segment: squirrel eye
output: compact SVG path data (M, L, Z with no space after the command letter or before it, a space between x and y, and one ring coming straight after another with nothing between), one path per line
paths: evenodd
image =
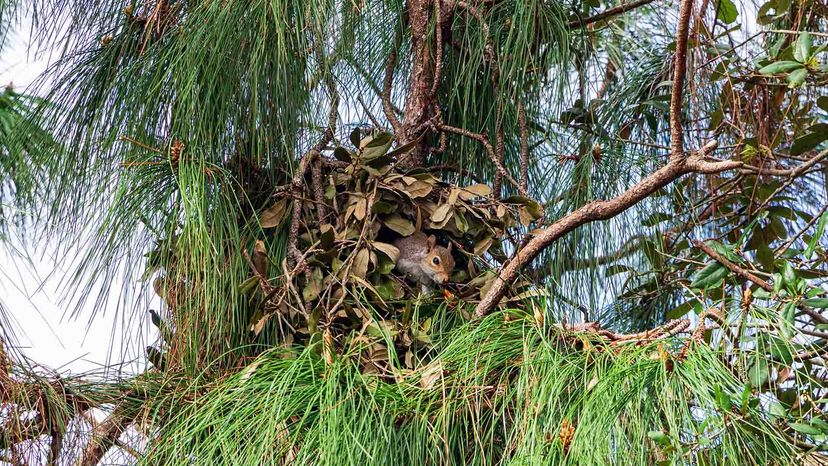
M439 265L440 261L441 260L437 257L435 257L432 259L432 263L435 265Z

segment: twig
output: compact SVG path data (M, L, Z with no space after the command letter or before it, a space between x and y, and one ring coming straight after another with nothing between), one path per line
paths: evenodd
M713 259L738 276L751 282L752 282L767 291L772 291L773 289L771 284L747 270L735 264L715 251L709 246L698 240L694 240L693 245L701 250Z
M638 0L632 2L620 5L609 9L605 11L582 20L575 20L570 22L567 26L570 28L575 28L588 25L613 16L616 16L653 2L655 0Z
M364 101L362 95L358 95L357 99L360 104L368 117L371 121L375 128L382 128L382 126L376 118L372 113Z
M495 166L497 171L513 185L518 190L521 195L528 197L527 193L498 160L491 143L487 137L483 134L472 132L468 130L443 124L440 124L436 127L441 131L448 132L464 136L475 140L479 142L483 145L491 160Z
M521 165L521 174L520 187L524 193L528 191L528 174L529 158L528 135L528 129L526 119L525 110L522 102L518 102L517 106L520 141Z

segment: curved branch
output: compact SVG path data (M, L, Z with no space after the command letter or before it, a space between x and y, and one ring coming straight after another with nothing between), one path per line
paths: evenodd
M619 214L651 195L659 189L669 184L688 173L715 173L740 167L743 163L736 161L707 161L707 155L715 149L717 143L713 141L704 146L701 150L687 159L671 157L667 165L652 173L620 195L609 200L591 202L563 217L542 230L514 255L510 261L501 269L490 288L475 309L475 316L481 317L490 313L506 293L508 285L514 281L525 267L546 248L568 233L581 226L595 221L609 219Z

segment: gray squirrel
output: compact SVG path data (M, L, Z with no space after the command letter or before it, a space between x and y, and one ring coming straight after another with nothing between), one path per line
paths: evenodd
M436 239L434 235L426 236L423 232L417 231L409 236L395 240L394 244L400 251L395 268L421 285L421 289L425 293L432 290L435 286L447 282L453 271L455 262L451 253L452 247L451 243L447 248L436 244Z

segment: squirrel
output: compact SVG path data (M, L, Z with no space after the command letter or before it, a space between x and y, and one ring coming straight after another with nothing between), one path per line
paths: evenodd
M421 290L425 293L430 291L437 285L447 282L454 268L455 261L451 253L452 247L451 243L447 248L436 244L436 239L434 235L426 236L423 232L418 231L409 236L397 239L393 243L400 251L395 268L421 285Z

